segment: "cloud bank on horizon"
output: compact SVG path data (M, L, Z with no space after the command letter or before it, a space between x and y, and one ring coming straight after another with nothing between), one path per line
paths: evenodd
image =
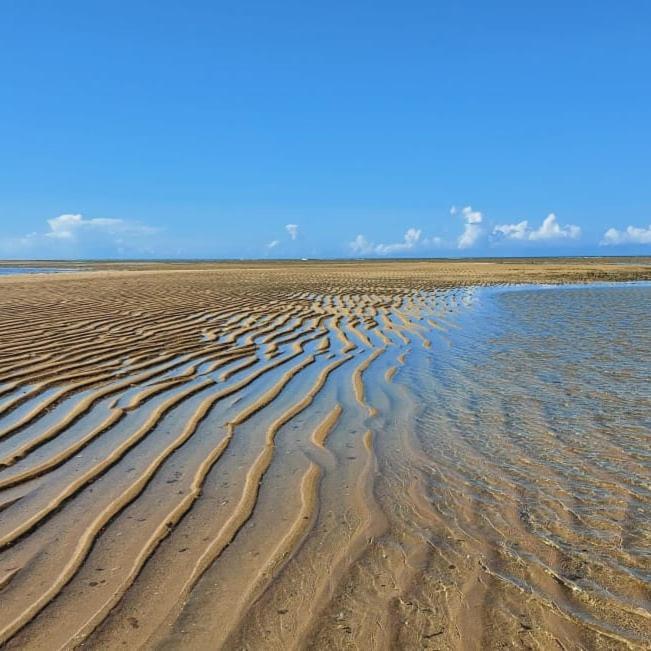
M647 245L651 245L651 227L630 225L622 229L608 227L599 241L585 242L582 228L575 224L561 222L555 213L549 213L538 225L526 219L511 223L501 223L487 218L485 214L469 205L450 208L451 228L457 228L457 235L427 234L423 227L407 226L401 239L391 242L379 242L360 232L331 255L321 253L298 223L288 223L277 231L277 236L264 245L253 245L251 257L299 258L309 253L310 257L425 257L433 255L468 256L488 254L499 256L507 244L509 254L519 250L542 254L563 252L563 246L582 244L595 247L610 247L610 253L616 253L618 248L629 250L634 247L644 254ZM161 247L160 235L164 229L136 221L119 218L89 217L76 213L67 213L45 220L45 228L16 238L0 238L0 255L12 258L33 258L98 257L98 253L107 257L193 257L191 252L178 249L173 253ZM217 251L213 257L221 257Z
M508 224L496 225L493 230L493 235L497 237L502 237L506 239L536 241L567 239L577 240L581 235L581 227L571 224L563 226L560 225L555 214L550 213L543 221L538 229L529 227L528 221L524 220L516 224Z
M462 231L454 240L446 240L438 235L422 237L423 230L413 227L408 228L404 235L403 241L390 244L374 244L365 234L358 234L349 244L350 251L357 256L382 256L397 255L408 251L412 256L430 254L434 251L460 255L473 255L479 250L483 253L490 252L498 256L502 247L507 243L543 254L555 247L554 251L562 251L562 245L577 244L582 240L583 232L580 226L573 224L562 224L554 213L549 213L538 226L530 224L528 219L513 223L495 223L491 229L484 214L471 206L467 205L461 208L454 206L450 209L451 216L461 219ZM599 242L588 242L587 245L638 245L651 244L651 228L629 226L623 230L608 228Z
M385 244L381 243L376 244L368 241L364 235L359 234L349 245L352 253L359 256L376 255L383 256L407 252L415 248L419 243L426 244L426 240L421 240L422 230L411 227L407 229L403 237L403 241L399 242Z
M16 258L97 257L98 253L110 257L134 257L143 256L150 257L156 254L151 239L160 232L159 228L120 218L87 218L80 214L62 214L46 220L47 228L42 231L34 231L17 238L0 238L0 254Z
M651 244L651 224L647 227L640 227L628 226L625 230L621 231L614 228L610 228L606 231L600 244L607 245L636 244Z

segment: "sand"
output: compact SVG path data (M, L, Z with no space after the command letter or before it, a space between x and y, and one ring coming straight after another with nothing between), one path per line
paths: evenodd
M467 541L460 557L450 540L462 534L430 482L437 472L435 454L424 449L412 428L418 405L400 373L414 350L427 351L444 341L477 285L500 283L555 283L651 279L651 260L566 260L387 262L95 263L76 273L0 277L0 643L10 648L437 648L530 648L643 647L651 630L648 613L637 605L610 626L575 614L571 584L560 594L535 594L526 585L501 587L485 540ZM504 599L504 622L489 618L491 598Z

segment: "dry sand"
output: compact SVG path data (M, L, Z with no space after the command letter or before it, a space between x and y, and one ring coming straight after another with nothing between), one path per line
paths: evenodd
M0 641L10 648L359 648L526 648L642 647L651 630L648 613L633 609L610 627L588 617L572 618L572 590L538 596L524 586L504 586L483 559L491 556L485 541L466 542L462 553L453 550L452 538L461 535L426 485L437 461L426 455L410 428L416 406L394 375L413 347L430 346L425 323L444 338L467 294L456 289L452 303L442 289L493 283L550 283L651 279L651 260L620 260L246 263L92 264L88 272L0 278ZM503 604L498 618L490 603L499 596ZM513 519L513 536L524 536Z

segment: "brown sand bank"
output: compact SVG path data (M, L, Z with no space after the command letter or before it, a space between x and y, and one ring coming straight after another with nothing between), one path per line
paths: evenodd
M326 280L332 276L345 278L352 273L375 284L387 275L410 282L431 282L439 286L475 283L563 282L587 282L597 280L613 281L649 279L651 275L651 257L629 257L591 258L522 258L419 260L390 261L380 260L284 261L123 261L0 261L0 267L31 267L86 271L93 271L96 276L101 272L150 271L194 271L205 270L218 271L237 282L258 281L260 277L254 272L267 272L295 282L302 278L308 283L316 281L323 275Z
M499 283L554 283L651 279L651 260L488 261L172 263L96 263L89 272L0 278L0 642L10 648L422 648L642 648L651 630L648 613L634 600L604 620L604 603L584 604L551 556L545 569L526 569L546 577L536 593L527 582L501 581L494 548L461 526L462 516L451 514L442 502L467 489L443 475L412 432L418 404L395 375L413 348L429 349L431 331L444 336L472 295L464 286ZM521 517L501 523L526 541ZM595 592L606 604L612 599L605 588Z

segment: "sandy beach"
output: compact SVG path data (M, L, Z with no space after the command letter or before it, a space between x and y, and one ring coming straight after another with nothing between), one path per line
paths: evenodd
M485 370L451 364L450 380L419 394L418 382L430 382L430 365L460 350L479 287L492 285L588 283L651 280L651 259L605 259L363 262L83 263L83 271L0 277L0 644L12 649L127 648L257 649L348 648L355 649L646 648L651 639L648 574L648 488L643 488L646 457L627 452L605 433L595 450L614 464L592 466L590 447L554 441L551 420L531 430L531 443L456 447L465 434L483 442L506 426L488 401L470 418L468 409L452 410L458 395L472 396L475 377L505 377L489 357ZM533 457L538 445L542 454L563 449L572 473L596 477L593 490L615 509L627 504L631 531L581 511L579 490L565 482L566 469ZM559 363L543 359L538 379L541 395ZM582 538L603 540L612 533L622 544L594 552ZM527 482L543 477L547 486L524 506ZM617 479L620 467L630 467L630 485ZM507 471L490 464L502 454ZM600 555L619 559L612 568ZM546 515L531 515L543 503ZM522 368L540 363L531 356Z

